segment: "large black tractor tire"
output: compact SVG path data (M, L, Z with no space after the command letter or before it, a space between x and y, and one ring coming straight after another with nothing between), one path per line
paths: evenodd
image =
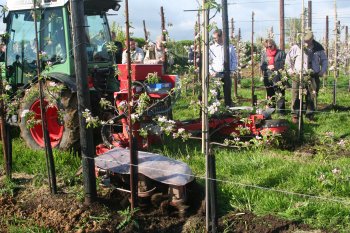
M65 89L61 91L60 97L56 104L47 108L46 111L48 129L52 148L55 148L63 150L68 150L77 145L79 138L78 106L76 93L72 93L70 89L66 87ZM40 101L39 94L35 95L35 97L30 97L32 91L39 90L39 85L37 84L31 87L26 93L22 101L19 112L19 116L20 120L19 124L22 138L30 148L38 150L45 147L43 134L41 130L42 126L41 123L37 124L33 128L28 128L25 116L25 112L30 110L35 112L35 116L37 119L41 119L40 110ZM43 85L49 85L53 81L48 81ZM49 94L45 93L44 96L45 100ZM61 117L58 117L60 111Z

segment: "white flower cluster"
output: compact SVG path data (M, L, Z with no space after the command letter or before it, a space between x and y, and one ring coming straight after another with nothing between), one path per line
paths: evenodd
M5 90L8 91L10 91L12 88L12 86L8 84L5 86Z
M177 132L173 133L173 138L180 138L180 136L183 140L184 141L188 139L191 135L191 133L185 132L187 131L183 128L179 128Z
M169 120L164 116L159 116L157 120L158 125L160 126L162 131L167 135L171 135L169 134L174 130L175 126L175 121L171 120Z
M21 118L25 118L26 116L30 111L28 109L24 109L26 110L23 110L21 114Z
M88 109L84 109L86 110L82 112L82 114L86 121L87 127L87 128L92 127L96 127L100 124L99 119L98 117L93 117L90 110Z
M136 113L132 113L131 116L132 123L133 122L138 121L140 117L140 115Z
M100 122L102 126L103 125L112 125L114 123L112 119L111 119L107 121L102 121Z
M216 97L218 94L216 90L212 89L211 88L210 93L213 97Z
M219 110L219 106L221 105L220 101L216 99L209 107L208 105L208 110L209 114L214 114Z
M2 84L4 88L5 91L11 91L12 90L12 86L6 81L8 80L2 80Z

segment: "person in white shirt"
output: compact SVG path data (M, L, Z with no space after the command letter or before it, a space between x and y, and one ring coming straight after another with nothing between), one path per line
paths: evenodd
M130 51L131 63L143 63L144 57L144 53L142 49L136 46L136 43L134 39L132 38L130 38ZM126 51L128 50L124 50L122 56L122 64L126 64L127 62L127 55Z
M210 45L209 58L209 71L211 76L221 78L224 83L224 88L223 86L224 94L224 100L226 106L232 106L231 89L232 91L232 81L230 75L225 80L224 71L224 47L223 43L222 30L218 29L213 32L213 36L214 44ZM237 68L237 59L235 47L231 43L229 46L229 62L230 72L233 73Z

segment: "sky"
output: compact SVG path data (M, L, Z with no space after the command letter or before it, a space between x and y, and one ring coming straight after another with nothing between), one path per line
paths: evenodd
M163 6L166 20L166 23L170 23L174 26L167 28L170 38L177 40L193 39L195 22L197 19L197 11L185 11L188 10L197 10L202 0L129 0L129 16L133 26L134 37L144 37L143 26L143 20L145 20L147 29L151 34L151 39L155 40L157 36L161 33L161 24L160 7ZM229 21L234 17L235 25L235 33L238 33L238 28L241 28L241 33L244 40L251 40L252 22L252 12L254 12L255 21L254 25L255 37L266 37L268 28L273 27L276 41L279 42L279 0L227 0L228 4L228 15ZM312 0L313 20L313 29L316 39L320 40L325 36L326 15L329 15L329 20L330 34L334 27L334 0ZM340 20L342 25L346 25L350 26L350 4L345 4L350 2L350 0L336 0L338 20ZM284 0L285 4L285 17L300 17L302 10L302 0ZM125 27L125 12L124 3L116 16L109 17L111 21L115 21ZM222 20L220 11L211 21L215 21L220 28ZM305 0L303 5L307 7L309 1ZM216 2L221 3L221 1Z
M143 20L145 20L147 29L150 33L151 40L156 40L156 37L161 34L161 22L160 9L162 5L165 15L166 25L170 23L173 25L167 28L170 38L176 40L192 40L194 37L194 26L197 19L197 10L202 2L202 0L129 0L129 18L133 28L131 30L134 37L144 37L143 24ZM273 27L276 42L279 42L279 0L227 0L228 4L228 19L234 18L235 26L235 33L238 33L238 28L241 28L241 33L243 40L251 40L252 22L252 11L255 15L254 32L254 37L266 37L268 29ZM335 19L334 1L336 1L338 20L340 20L341 24L350 26L350 7L349 0L313 0L312 2L313 22L312 26L316 40L320 40L325 36L326 14L329 18L330 34L334 28L334 17ZM285 4L285 18L299 17L302 10L302 0L284 0ZM125 0L122 0L119 12L109 11L109 22L115 22L125 28ZM216 22L221 29L221 11L213 17L210 22ZM304 0L304 6L307 7L309 0ZM5 0L0 0L0 4L5 4ZM0 24L0 29L3 30L4 26ZM344 36L344 29L342 32ZM216 2L221 3L221 1Z

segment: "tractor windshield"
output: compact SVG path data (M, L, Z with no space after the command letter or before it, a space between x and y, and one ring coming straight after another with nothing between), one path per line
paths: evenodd
M31 10L21 11L11 12L9 16L10 22L8 29L9 35L9 42L7 46L7 66L9 69L10 75L16 79L12 82L19 83L27 83L26 77L28 73L36 73L36 68L37 52L35 40L35 25ZM41 15L37 17L37 24L40 52L45 52L46 55L41 58L44 62L49 60L52 64L65 63L67 56L63 25L62 9L57 8L48 9L42 10Z
M108 26L107 20L105 15L86 15L86 26L87 24L86 31L87 39L88 43L87 44L87 48L88 62L92 63L95 62L110 62L112 59L107 49L107 42L111 41Z

